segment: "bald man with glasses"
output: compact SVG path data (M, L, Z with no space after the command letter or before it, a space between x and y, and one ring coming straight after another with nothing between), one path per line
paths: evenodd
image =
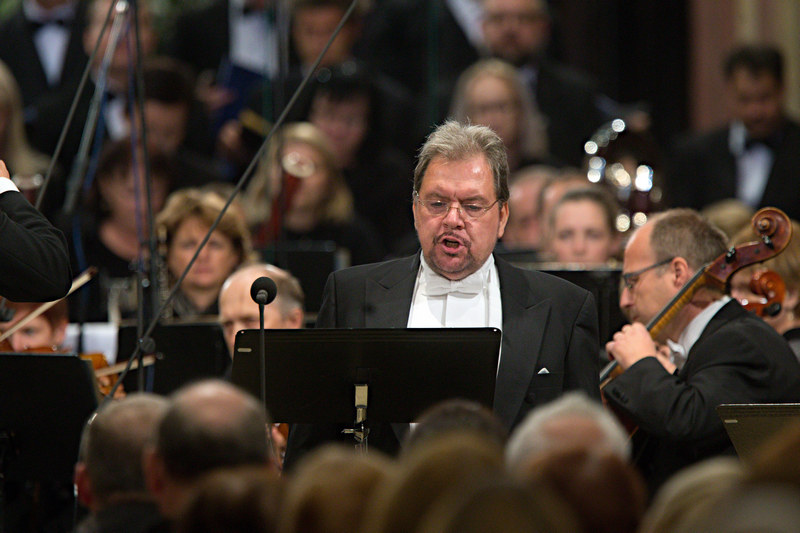
M697 271L727 251L726 237L696 212L688 209L675 209L656 215L635 233L628 243L624 256L620 305L630 321L605 347L625 371L605 387L605 396L611 406L629 416L640 426L634 440L634 457L653 491L675 472L693 463L712 456L735 453L716 411L716 406L726 403L779 403L800 401L800 365L785 340L759 318L745 310L735 300L710 287L701 288L681 307L653 340L645 326L672 300Z

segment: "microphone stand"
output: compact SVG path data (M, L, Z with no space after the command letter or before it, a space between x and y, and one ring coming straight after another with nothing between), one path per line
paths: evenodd
M157 324L157 319L166 307L174 298L181 284L225 214L247 181L260 160L264 151L275 133L285 121L288 114L291 110L327 51L356 7L358 0L352 0L347 10L308 73L304 77L302 81L277 119L246 169L238 181L234 189L215 220L212 224L185 268L158 309L157 313L151 320L144 333L144 337L150 337ZM104 399L104 403L110 401L124 378L130 370L134 360L143 348L139 345L128 359L128 363L114 386Z

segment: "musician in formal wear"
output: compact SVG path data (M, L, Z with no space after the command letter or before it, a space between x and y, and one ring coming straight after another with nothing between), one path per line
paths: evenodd
M38 310L41 304L26 302L16 302L6 301L5 306L14 314L9 321L0 321L0 333L5 334L25 319L26 323L14 332L8 335L7 340L12 352L22 352L32 349L45 349L60 350L65 341L68 322L68 307L66 299L60 301L34 318L28 318L31 313Z
M625 250L620 305L631 321L605 347L625 371L605 386L605 395L611 406L632 418L639 426L634 445L634 456L652 491L681 468L714 455L734 453L733 447L715 410L718 405L728 403L775 403L800 401L800 365L787 344L776 331L721 292L709 287L700 288L653 339L645 325L660 312L700 268L726 252L726 237L691 209L674 209L654 216L632 236ZM669 346L669 355L658 349L656 342Z
M65 296L71 285L72 277L66 243L63 234L51 225L49 221L26 200L11 179L4 162L0 161L0 295L16 301L46 301L55 300Z
M509 212L506 151L498 135L484 126L465 126L452 120L435 129L421 149L414 176L412 211L422 251L410 257L337 271L329 276L317 322L318 327L494 327L502 330L503 336L493 409L508 430L514 427L533 406L549 401L569 389L580 389L594 397L598 396L596 361L598 328L595 305L591 294L567 282L533 271L521 271L491 254L499 237L503 235ZM325 441L341 439L340 428L295 425L290 432L287 454L287 467L303 452ZM369 436L370 445L388 452L396 451L398 443L395 427L374 425Z

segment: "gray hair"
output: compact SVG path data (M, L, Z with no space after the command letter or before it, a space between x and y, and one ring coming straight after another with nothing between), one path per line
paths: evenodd
M561 418L573 417L584 418L595 423L603 438L595 442L596 451L608 451L618 456L625 461L629 460L631 452L628 436L622 425L607 409L581 392L570 392L551 402L535 409L529 413L512 434L506 447L506 465L510 472L518 471L527 464L534 456L561 447L564 443L550 435L547 429L548 423Z
M655 255L656 261L664 261L671 257L683 257L694 271L713 261L727 250L727 238L723 232L694 210L685 208L670 209L655 216L653 220L653 228L650 237L650 246Z
M506 149L498 135L488 127L464 124L452 120L448 120L431 133L420 150L414 173L413 187L415 192L419 192L423 178L432 160L438 156L448 161L461 161L474 155L483 154L486 158L492 171L496 196L499 203L507 203L509 196L508 180L509 170Z

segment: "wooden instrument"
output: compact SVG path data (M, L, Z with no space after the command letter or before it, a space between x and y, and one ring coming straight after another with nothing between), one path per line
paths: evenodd
M741 302L744 307L761 317L772 317L778 315L781 310L786 291L785 283L779 274L771 270L761 270L754 273L750 281L749 285L751 292L762 297L756 300L742 300Z

